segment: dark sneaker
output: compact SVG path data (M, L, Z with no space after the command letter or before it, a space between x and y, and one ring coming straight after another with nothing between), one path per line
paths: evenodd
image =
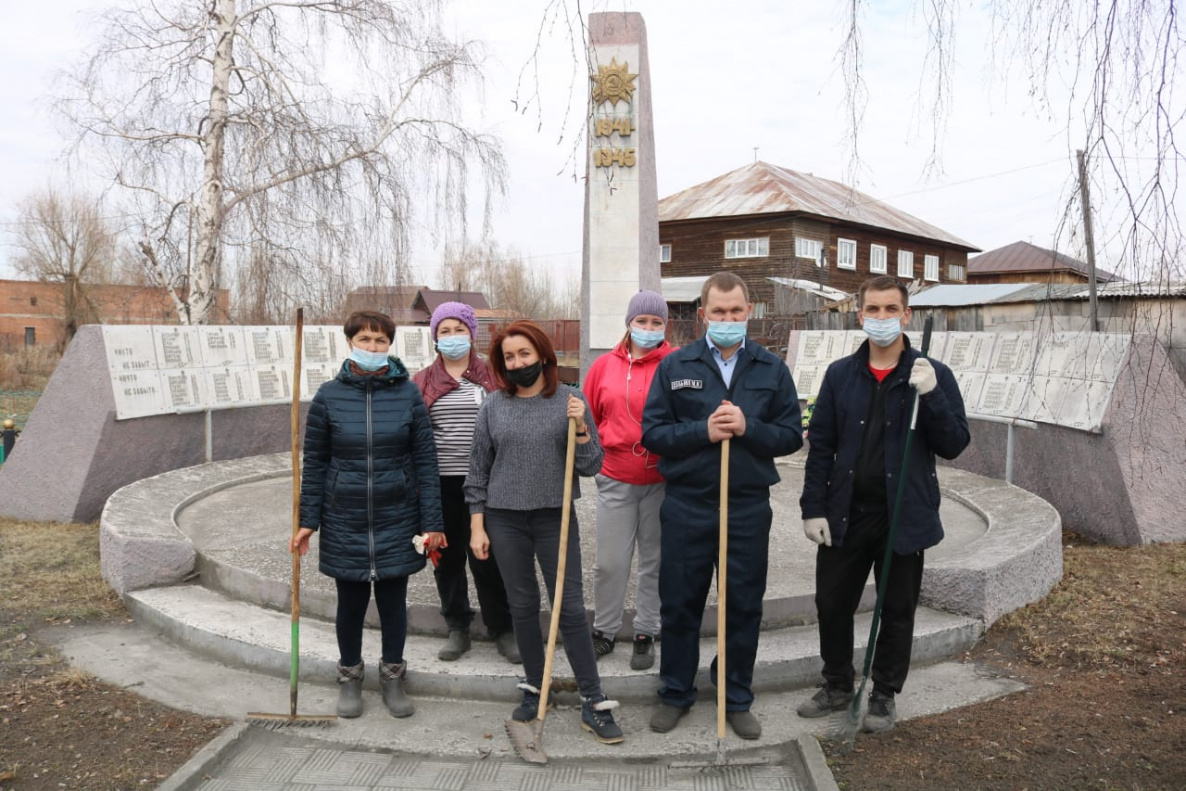
M645 670L650 668L654 665L655 659L654 639L650 636L642 634L637 634L633 641L633 651L630 662L631 669L636 670Z
M517 688L523 691L523 698L520 704L512 713L512 719L521 722L529 722L537 718L540 698L540 690L524 682L518 684ZM553 698L550 693L549 698Z
M735 733L739 738L747 740L755 740L761 737L762 727L756 716L748 711L730 711L726 713L726 718Z
M517 642L513 631L507 631L497 636L495 641L497 650L510 664L521 664L522 660L517 646Z
M611 711L619 705L617 701L608 700L606 695L602 694L595 697L583 698L581 711L582 723L582 728L587 731L592 732L598 741L605 744L618 744L625 740L622 730L615 722Z
M597 660L613 652L614 648L614 641L612 636L608 636L601 632L594 630L592 633L592 640Z
M875 690L870 696L868 709L862 725L862 731L869 733L886 732L894 727L896 716L896 705L892 695L886 695Z
M851 690L847 691L826 685L822 685L811 699L800 705L797 709L798 715L805 718L815 718L825 716L834 712L842 711L847 708L854 698L854 694Z
M666 703L660 703L659 707L654 711L650 720L650 727L652 731L659 733L667 733L674 729L680 720L690 709L677 707Z

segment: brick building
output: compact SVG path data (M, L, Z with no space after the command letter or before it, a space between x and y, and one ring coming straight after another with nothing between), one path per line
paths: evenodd
M757 162L660 200L659 205L661 275L665 278L704 275L724 269L734 270L748 283L757 319L774 312L774 277L812 281L826 287L853 293L870 275L887 274L928 283L965 283L969 252L978 252L978 248L934 226L842 184L762 162Z
M0 280L0 352L11 352L24 347L61 347L65 341L64 285L60 283L13 280ZM127 324L177 324L178 316L171 299L165 289L145 286L87 284L85 288L86 306L79 312L78 323ZM219 321L226 321L230 293L224 289L217 293L216 312Z

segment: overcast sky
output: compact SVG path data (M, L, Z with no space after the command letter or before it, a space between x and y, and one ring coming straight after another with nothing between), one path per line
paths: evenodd
M940 147L943 172L925 178L933 122L919 91L924 85L925 25L912 1L873 2L864 17L863 39L868 101L861 130L858 188L986 250L1021 240L1052 248L1066 202L1075 196L1074 151L1083 145L1083 131L1068 127L1065 97L1055 94L1052 111L1037 112L1021 75L992 72L991 24L977 9L963 8L957 28L952 98ZM648 29L659 193L661 198L752 162L756 156L765 162L842 181L849 172L844 95L837 52L843 33L842 2L787 4L784 0L736 0L728 4L703 0L609 0L600 9L641 11ZM496 211L493 236L504 246L514 246L530 262L564 272L580 271L583 186L573 179L571 126L562 140L563 118L569 107L572 58L561 28L546 30L539 60L540 113L515 114L512 103L520 70L533 52L546 0L464 0L453 5L447 26L459 36L485 41L487 54L485 100L475 118L503 141L509 166L509 194ZM12 231L17 200L49 184L86 184L85 177L68 173L61 156L66 141L47 110L55 70L79 57L88 39L79 11L98 5L84 0L56 0L7 8L0 56L0 231ZM437 286L439 254L427 232L422 233L415 273L421 282ZM10 277L11 236L0 232L0 276ZM572 101L576 119L584 110L586 81L581 75ZM1097 240L1109 237L1109 209L1103 207L1097 220ZM1064 233L1058 249L1078 256L1083 251ZM1105 249L1099 266L1109 268Z

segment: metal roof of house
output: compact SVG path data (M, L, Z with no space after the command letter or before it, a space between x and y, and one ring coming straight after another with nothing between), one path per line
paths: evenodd
M1061 271L1071 271L1086 276L1088 272L1088 264L1058 252L1039 247L1027 242L1019 241L968 259L968 275L995 273L1029 273ZM1097 282L1111 281L1117 279L1112 273L1097 268Z
M1089 298L1089 288L1087 284L1056 284L1011 283L1007 284L978 284L964 285L944 284L933 286L911 297L910 304L914 308L935 307L953 307L1024 302L1039 302L1049 300L1085 300ZM1135 283L1121 281L1097 286L1097 298L1104 299L1171 297L1186 297L1186 281L1150 281Z
M768 277L767 280L772 282L816 295L826 300L833 301L844 299L850 296L848 292L822 285L813 281L801 279L778 277Z
M661 292L665 301L679 303L691 303L699 300L703 284L708 279L709 275L699 276L665 277L661 279Z
M659 203L659 222L721 217L789 213L807 214L939 241L971 251L979 251L975 246L924 221L838 182L791 170L759 161L662 199Z

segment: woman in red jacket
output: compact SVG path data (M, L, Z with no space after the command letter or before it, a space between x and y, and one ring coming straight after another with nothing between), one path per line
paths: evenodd
M622 624L626 590L636 543L639 557L631 669L646 670L654 665L654 640L660 629L660 605L658 589L660 550L660 511L665 485L657 469L658 459L641 446L642 411L658 364L673 348L664 340L668 310L662 294L643 290L631 297L626 316L627 333L619 345L592 363L583 388L606 453L601 472L596 477L598 488L597 519L597 556L594 572L595 617L592 636L598 659L613 652L615 636Z
M443 615L450 634L437 656L444 661L456 661L471 648L470 628L474 613L469 600L466 572L467 558L485 627L502 655L512 663L520 663L505 588L493 554L486 560L476 558L470 550L470 518L463 491L472 446L476 416L487 392L498 388L486 364L473 349L478 325L472 306L459 302L446 302L435 308L429 326L439 354L431 364L416 374L413 380L420 389L432 424L440 471L440 486L446 543L434 572Z

